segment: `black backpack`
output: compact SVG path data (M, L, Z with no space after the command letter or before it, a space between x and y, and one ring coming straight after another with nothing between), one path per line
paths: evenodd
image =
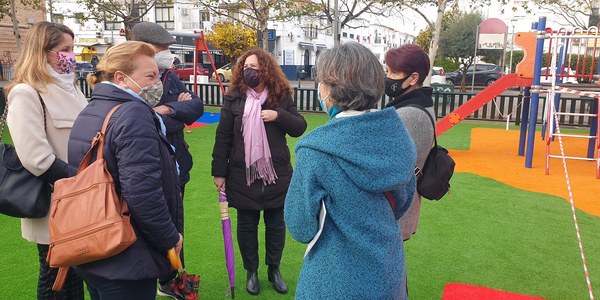
M411 104L410 106L418 108L426 112L432 123L434 130L434 147L432 147L427 157L422 170L415 166L415 174L417 178L417 190L420 195L431 200L440 200L450 189L450 180L453 174L455 166L455 162L451 157L446 149L437 144L437 139L435 135L435 121L431 115L423 106Z

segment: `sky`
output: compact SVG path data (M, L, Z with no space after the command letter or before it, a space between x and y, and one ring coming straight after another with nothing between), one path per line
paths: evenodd
M573 28L560 17L548 11L537 9L531 4L529 5L532 11L528 13L519 5L510 4L502 6L498 1L493 1L492 5L482 8L477 9L485 19L490 18L497 18L503 20L508 27L508 31L512 32L512 25L514 25L514 32L520 32L529 31L533 22L537 22L544 15L547 19L547 26L557 30L562 27L569 28ZM414 13L415 12L406 14L414 16L409 20L405 20L405 25L414 24L414 26L407 26L407 28L414 28L416 35L421 30L426 28L427 24L422 18ZM428 17L434 23L436 15L436 9L432 7L423 10ZM462 11L470 11L468 0L459 0ZM512 7L517 7L516 11L512 12ZM585 21L588 17L582 17Z

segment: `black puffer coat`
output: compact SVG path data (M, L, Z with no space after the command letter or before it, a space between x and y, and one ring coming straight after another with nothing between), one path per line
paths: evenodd
M109 84L97 84L94 90L91 103L79 114L73 126L68 145L68 156L70 164L79 165L90 146L92 139L101 128L105 117L114 106L122 104L115 112L109 122L105 139L104 156L107 166L115 181L117 190L127 203L131 214L132 224L137 236L137 241L126 250L112 257L79 266L75 268L78 273L95 275L110 280L133 280L155 278L169 274L171 269L165 253L168 249L175 246L179 239L178 232L182 231L182 217L183 205L173 152L165 137L159 131L160 125L159 120L150 107L127 92Z
M286 134L296 138L305 132L307 125L305 120L297 111L296 106L290 95L280 100L276 109L279 117L273 122L264 122L274 167L278 178L275 184L265 186L261 180L254 181L249 187L246 183L246 171L244 145L244 139L242 133L242 119L247 95L234 92L225 96L224 103L221 111L220 122L217 129L215 143L213 151L212 175L218 177L226 177L226 192L231 206L240 209L258 210L282 207L292 175L292 168L290 158L290 151L287 145ZM262 109L273 109L264 104Z

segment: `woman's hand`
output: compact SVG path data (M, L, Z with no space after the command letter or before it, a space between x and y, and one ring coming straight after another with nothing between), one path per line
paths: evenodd
M169 116L173 114L173 110L168 106L164 105L160 105L153 108L156 113L163 115Z
M225 185L226 179L225 177L214 177L213 181L216 187L218 192L225 189Z
M271 122L276 120L278 116L278 112L274 110L262 110L261 113L261 117L264 123L265 122Z
M179 94L177 102L178 101L185 101L190 100L192 99L192 95L189 93L182 93L180 94Z
M180 255L181 250L182 250L183 241L183 237L180 233L179 235L179 240L175 246L175 250L178 256L179 255Z

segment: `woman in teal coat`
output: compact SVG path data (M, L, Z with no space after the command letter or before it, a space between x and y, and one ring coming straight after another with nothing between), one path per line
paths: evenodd
M320 56L317 67L320 83L318 92L322 107L332 117L329 122L304 136L296 145L296 165L285 203L285 221L292 236L300 242L309 244L304 260L296 292L296 299L407 299L404 253L400 228L397 221L407 209L415 191L414 167L416 158L415 146L409 134L394 109L372 110L383 94L385 74L375 56L365 47L356 43L347 43L328 50ZM385 192L391 192L391 200L386 199Z

